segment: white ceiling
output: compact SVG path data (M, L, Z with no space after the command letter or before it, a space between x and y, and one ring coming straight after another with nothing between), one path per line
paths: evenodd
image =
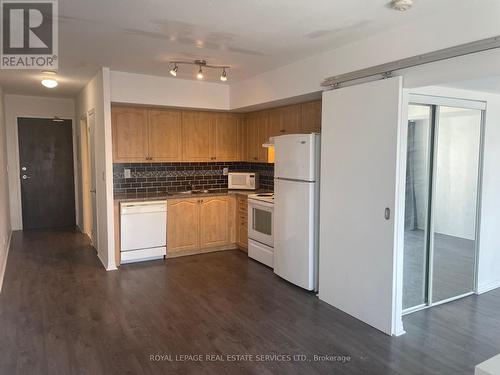
M500 76L494 76L490 77L472 80L458 82L454 82L449 84L443 85L444 86L461 89L484 92L496 94L500 94Z
M446 11L450 7L456 6L456 0L415 0L415 7L409 11L402 13L389 9L387 4L390 0L316 0L312 1L296 0L176 0L59 0L59 88L49 90L40 86L40 71L0 71L0 83L6 93L37 95L74 96L101 66L108 66L113 70L164 76L168 76L168 61L175 59L205 59L211 64L231 65L228 82L244 79L326 50L330 50L376 33ZM196 67L179 67L178 77L193 79ZM219 72L212 72L206 79L218 80Z

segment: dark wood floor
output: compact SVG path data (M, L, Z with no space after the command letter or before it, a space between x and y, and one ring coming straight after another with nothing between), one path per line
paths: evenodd
M159 374L163 373L198 374L202 373L225 374L326 374L472 374L474 365L500 352L500 291L475 296L407 316L405 320L406 336L391 338L318 300L315 296L290 285L277 277L268 268L249 260L243 252L232 251L160 261L124 266L118 271L106 272L82 235L69 231L34 231L14 234L0 300L0 374ZM274 354L307 355L307 361L269 361L229 360L226 355L259 355ZM176 361L175 355L220 354L226 361ZM349 363L314 362L314 354L351 356ZM172 361L151 361L150 355L171 355Z

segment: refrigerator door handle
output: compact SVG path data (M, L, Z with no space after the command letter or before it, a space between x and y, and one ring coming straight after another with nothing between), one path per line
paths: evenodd
M313 180L305 180L289 178L276 177L275 180L288 181L296 182L311 183L315 183L315 181Z

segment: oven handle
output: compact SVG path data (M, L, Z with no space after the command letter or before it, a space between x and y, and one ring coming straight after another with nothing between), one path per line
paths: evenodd
M270 208L271 210L274 208L274 204L272 203L271 203L249 199L248 201L248 205L252 207L259 207Z

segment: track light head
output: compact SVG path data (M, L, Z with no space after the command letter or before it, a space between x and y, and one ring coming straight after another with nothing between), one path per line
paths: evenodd
M174 64L174 68L170 70L170 74L175 77L177 74L178 68L177 64Z
M197 79L202 80L204 77L201 65L200 64L199 69L197 75Z
M223 68L222 75L221 73L220 80L224 82L227 81L227 76L225 68Z

